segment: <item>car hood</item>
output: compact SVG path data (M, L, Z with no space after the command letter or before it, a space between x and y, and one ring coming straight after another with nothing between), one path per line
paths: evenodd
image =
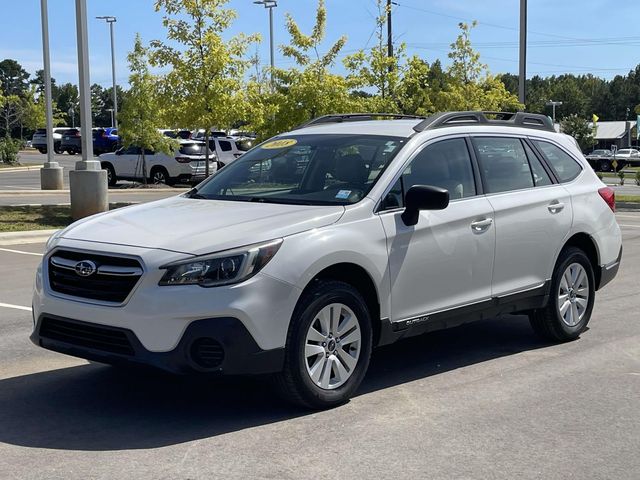
M61 237L67 239L161 249L196 255L208 253L283 237L334 223L344 214L344 206L308 206L193 199L179 196L153 202L118 209L83 220L62 232Z

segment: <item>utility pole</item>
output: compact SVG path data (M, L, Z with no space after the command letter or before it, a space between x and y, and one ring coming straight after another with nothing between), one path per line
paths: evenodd
M41 13L42 33L43 51L45 108L46 120L47 156L47 160L40 172L41 186L41 190L59 190L63 189L63 169L54 159L53 123L52 104L51 82L50 67L50 57L48 27L48 9L47 0L41 0Z
M388 57L391 58L393 57L393 50L392 27L392 13L391 8L394 3L392 0L387 0L387 4L386 8L387 12L387 41Z
M519 65L519 102L526 106L526 66L527 32L527 0L520 0L520 26Z
M81 140L82 148L82 160L75 163L75 170L69 172L71 210L72 218L76 220L90 215L108 210L107 187L107 172L101 169L101 163L93 159L92 129L91 100L90 87L86 0L75 0L76 10L76 25L79 79Z
M274 89L274 79L273 75L275 63L274 62L275 51L274 46L273 19L273 10L277 5L277 0L256 0L252 3L259 5L263 5L265 9L268 9L269 13L270 42L270 64L271 68L270 75L271 88Z
M110 30L111 53L112 69L112 93L113 105L114 113L113 111L111 126L117 128L118 128L118 121L117 117L118 113L117 100L117 86L116 82L115 61L114 34L114 23L118 20L113 16L100 16L95 18L105 20L109 24Z

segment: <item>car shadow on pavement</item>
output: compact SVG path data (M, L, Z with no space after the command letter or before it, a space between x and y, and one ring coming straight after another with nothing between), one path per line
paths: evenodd
M100 365L89 364L0 380L0 442L37 448L98 451L154 448L196 440L307 415L311 412L288 405L275 396L267 381L257 378L225 378L211 379L179 377L144 370L131 372ZM506 316L406 340L375 350L369 372L357 394L362 395L493 359L547 346L534 336L525 317Z

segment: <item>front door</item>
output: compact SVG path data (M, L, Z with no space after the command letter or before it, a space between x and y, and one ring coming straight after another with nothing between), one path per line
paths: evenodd
M493 211L486 197L477 194L476 182L467 143L464 138L453 138L428 144L416 154L384 200L380 217L387 236L387 246L389 258L388 270L390 286L392 322L402 321L489 299L491 295L491 282L495 242L495 229L493 225ZM404 194L413 185L432 185L446 188L450 193L450 205L442 211L422 211L415 226L406 226L401 219Z

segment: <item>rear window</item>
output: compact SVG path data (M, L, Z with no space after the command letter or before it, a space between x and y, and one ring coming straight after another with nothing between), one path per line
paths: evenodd
M533 143L540 149L547 161L554 171L561 182L567 182L576 178L581 171L580 165L570 155L560 148L553 144L543 141L537 140L533 140Z
M205 148L204 144L192 143L187 144L182 144L180 147L179 152L184 155L205 155Z

